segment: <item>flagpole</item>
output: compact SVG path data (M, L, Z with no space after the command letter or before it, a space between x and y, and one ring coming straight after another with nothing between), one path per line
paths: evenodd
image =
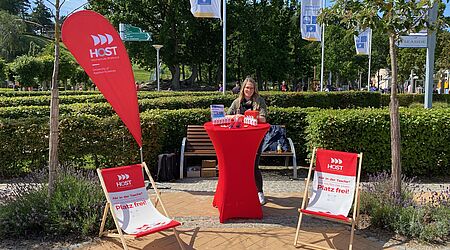
M223 26L223 65L222 74L223 74L222 78L223 82L222 92L225 96L226 86L226 0L223 0L223 14L222 18Z
M369 46L368 63L368 91L370 91L371 74L371 54L372 46L371 48L372 44L372 29L370 29L370 38L368 42L369 42Z
M324 46L325 48L324 39L325 29L325 25L326 24L322 23L322 29L321 46L321 54L322 52L321 59L321 73L320 88L321 93L323 90L324 71ZM322 1L323 5L322 9L326 7L325 6L326 1L324 0Z
M140 148L140 155L141 163L145 162L143 160L143 151L141 146Z

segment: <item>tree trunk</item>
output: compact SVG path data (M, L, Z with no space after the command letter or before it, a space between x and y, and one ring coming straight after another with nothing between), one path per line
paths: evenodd
M185 80L186 79L185 68L185 64L182 64L182 79Z
M258 87L258 89L262 89L262 77L261 70L258 68L256 72L256 80Z
M389 108L390 110L390 115L391 143L392 177L392 186L394 193L397 197L401 191L401 154L400 156L401 148L401 136L400 132L399 109L399 105L397 93L397 65L396 50L395 39L394 34L390 34L389 39L390 46L391 68L391 91Z
M180 89L180 68L178 64L174 64L176 65L169 66L169 70L171 71L172 79L172 87L175 91L176 90Z
M208 67L208 85L211 84L212 84L212 67L210 64Z
M58 152L59 130L58 126L59 120L59 103L58 80L59 66L60 46L59 42L60 42L59 16L60 6L60 1L56 0L55 7L56 5L55 18L55 37L54 66L52 78L51 94L50 111L50 124L49 147L49 172L48 195L49 199L53 195L55 188L56 174L57 168L59 164L58 159Z
M197 65L193 65L191 66L192 72L192 73L189 78L185 80L185 83L189 86L190 86L194 83L196 78L197 78L198 74L198 70Z

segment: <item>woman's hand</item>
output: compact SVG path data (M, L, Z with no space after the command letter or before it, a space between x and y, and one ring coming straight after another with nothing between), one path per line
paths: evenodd
M266 118L262 116L259 116L258 118L258 122L261 123L266 123Z

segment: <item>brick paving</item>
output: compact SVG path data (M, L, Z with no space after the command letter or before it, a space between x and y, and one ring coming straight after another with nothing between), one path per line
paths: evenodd
M260 220L233 220L224 224L219 223L219 214L217 209L212 207L213 192L188 191L162 191L162 198L170 216L184 223L178 229L186 249L296 249L293 244L298 216L297 208L301 202L301 196L300 192L271 193L267 191L266 195L268 202L263 208L264 219ZM326 247L341 249L347 249L350 233L349 226L327 222L306 217L304 221L300 236L301 240ZM150 235L138 239L126 240L130 249L180 249L172 230ZM354 243L354 249L384 249L384 242L377 239L371 239L356 232ZM83 246L84 249L121 249L122 245L118 238L102 238L95 240L91 243ZM303 245L298 248L310 249Z

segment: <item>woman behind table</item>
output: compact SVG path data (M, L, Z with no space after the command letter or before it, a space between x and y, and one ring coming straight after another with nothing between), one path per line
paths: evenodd
M266 104L263 98L259 95L256 82L251 77L247 77L244 81L241 87L238 98L234 100L231 106L228 110L227 114L230 115L243 116L246 110L252 110L259 111L259 122L266 123L267 108ZM266 203L265 198L263 192L263 181L261 172L259 168L259 162L262 146L262 142L258 150L255 161L254 172L256 185L257 187L259 200L262 206Z

